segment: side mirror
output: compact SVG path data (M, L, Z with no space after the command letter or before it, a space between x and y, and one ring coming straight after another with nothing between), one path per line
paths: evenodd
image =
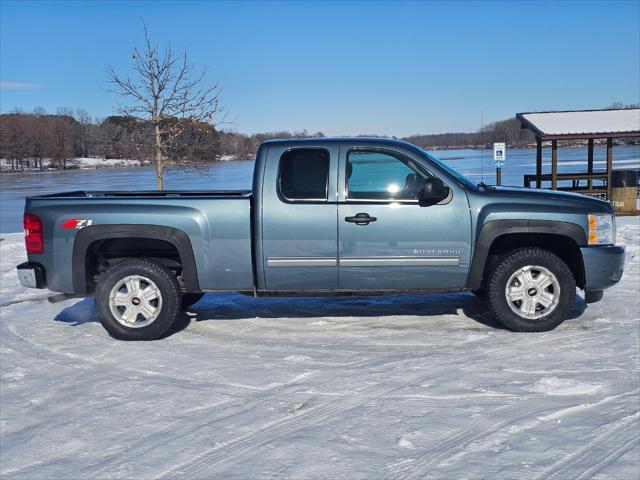
M439 178L431 177L426 179L423 188L418 194L419 205L424 207L434 205L445 199L449 194L449 189Z

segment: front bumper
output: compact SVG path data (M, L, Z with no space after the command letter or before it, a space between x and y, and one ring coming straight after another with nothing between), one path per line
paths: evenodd
M625 247L612 245L610 246L600 246L582 247L580 248L583 260L585 277L585 291L599 291L610 287L614 285L621 279L623 273L625 254Z
M46 276L44 267L38 263L32 262L25 262L16 267L19 280L21 285L30 288L45 288L46 284Z

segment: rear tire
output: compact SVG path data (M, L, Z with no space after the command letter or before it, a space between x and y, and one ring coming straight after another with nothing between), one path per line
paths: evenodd
M184 309L190 307L195 304L204 297L205 293L188 293L182 295L182 308Z
M130 258L115 264L100 276L95 293L95 304L97 316L103 326L112 337L121 340L154 340L160 338L169 331L175 322L180 310L181 301L180 288L174 275L162 264L143 258Z
M487 298L490 310L501 323L513 331L528 332L541 332L553 330L565 320L573 307L576 296L576 288L574 276L568 266L556 255L546 250L534 246L515 250L507 254L496 263L488 277Z

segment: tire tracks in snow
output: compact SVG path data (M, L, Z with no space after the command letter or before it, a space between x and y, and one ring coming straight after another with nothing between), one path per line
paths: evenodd
M244 453L263 446L297 431L321 424L324 420L329 420L341 413L360 407L374 399L383 397L395 391L428 379L432 381L443 376L449 376L456 368L455 366L447 368L436 376L422 372L400 379L404 382L400 385L387 386L384 384L367 387L351 397L341 397L331 405L321 406L303 413L294 418L288 418L273 422L257 430L209 449L185 464L179 465L158 474L156 478L179 476L190 478L205 475L208 469ZM518 356L520 352L513 352L511 343L488 352L484 351L467 358L465 364L470 360L479 363L487 360L487 354L492 353L490 360L505 360L514 356ZM569 338L580 337L566 345L584 342L585 331L571 334ZM557 338L545 337L533 343L528 342L529 347L558 340ZM496 353L509 350L507 355L497 356Z
M29 346L33 348L16 349L21 353L34 358L52 360L54 356L63 361L58 363L71 368L85 369L88 367L94 369L101 375L118 377L126 380L137 381L147 381L151 383L167 386L196 389L205 387L219 389L217 392L232 396L240 396L244 393L256 390L248 387L217 383L185 377L177 377L159 372L129 367L124 367L120 364L101 359L93 358L53 349L33 341L19 334L12 325L2 329L5 333L5 339L7 333L11 335L21 344ZM37 349L49 355L45 357L36 354ZM15 349L16 345L15 341L11 347Z
M210 449L196 458L198 468L194 469L190 467L184 472L179 469L185 466L179 466L161 474L160 477L165 476L179 475L196 476L204 470L236 456L236 445L248 445L246 451L266 444L259 435L265 435L269 439L280 438L299 430L316 425L320 421L331 418L339 413L343 413L360 406L376 398L383 398L397 390L402 389L423 381L427 379L431 381L443 377L448 377L457 369L453 366L447 368L437 375L420 373L413 376L411 383L406 383L406 377L401 385L384 388L384 385L374 385L358 392L356 401L342 397L335 398L334 406L321 407L308 411L294 419L285 418L264 426L258 430L229 441ZM492 354L491 360L504 360L520 354L511 350L511 345L503 345L495 349L481 352L466 358L466 365L475 360L477 364L486 360L487 354ZM578 338L564 345L583 343L585 332L581 331L564 337L566 338ZM539 340L535 345L542 344L558 340L554 338L546 337ZM217 453L216 459L207 462L207 457L212 453ZM402 361L410 362L417 358L407 358L405 353ZM497 356L496 353L509 350L507 355ZM281 423L285 423L288 428L282 430ZM167 441L167 437L163 435L163 442ZM382 365L395 362L381 362Z
M562 480L568 478L579 480L591 478L597 473L615 461L640 443L640 438L638 434L638 421L640 417L640 411L621 418L613 425L597 435L587 444L572 452L540 473L534 478L542 480ZM612 444L616 446L611 449Z
M315 386L318 381L325 382L335 379L336 374L335 369L322 371L316 376L311 376L267 390L259 392L257 396L247 397L242 404L223 410L225 405L218 405L198 410L188 417L179 419L166 427L140 439L135 444L130 445L100 462L100 468L95 470L96 464L89 468L87 474L98 475L103 472L112 472L119 467L125 466L132 460L127 457L123 457L121 453L134 452L136 457L155 450L159 447L168 443L179 443L181 439L187 438L198 431L205 430L233 417L241 417L250 412L264 410L273 405L273 400L302 402L301 397L308 402L311 399L319 397L325 398L331 403L308 410L297 410L294 417L291 413L288 417L276 420L249 434L222 443L214 448L216 450L238 442L238 438L249 437L264 430L271 431L283 424L287 426L312 412L330 407L337 412L347 410L342 406L345 396L314 394L291 391L305 386L303 382L313 377ZM415 356L408 358L406 354L396 354L392 360L387 357L376 361L368 360L344 366L340 370L358 371L363 368L374 368L391 364L408 363L415 360ZM202 418L207 418L218 410L222 410L223 415L203 422L196 421ZM377 384L363 389L380 388Z
M513 404L505 408L495 411L496 416L507 416L507 419L486 425L487 419L481 419L474 422L469 426L438 442L438 446L415 458L400 460L388 466L389 473L385 478L391 479L420 478L425 476L429 468L441 465L444 461L461 454L477 441L488 437L521 420L529 418L533 414L537 415L549 410L549 406L539 405L532 407L527 403L528 410L524 411L522 404ZM525 412L514 418L513 413Z
M492 446L499 446L512 436L575 413L585 411L607 403L618 398L638 394L638 390L605 397L595 402L569 406L547 413L555 407L549 407L544 396L540 398L537 405L532 405L530 401L526 404L526 409L520 404L513 404L508 408L495 413L502 416L507 414L507 418L491 425L487 428L480 427L478 422L444 440L435 450L431 450L412 462L400 463L396 466L391 466L391 474L388 478L392 479L403 478L419 478L425 475L428 469L436 466L444 461L457 460L465 454L471 446L484 439L494 436L499 437L492 442ZM551 478L548 473L540 475L540 479ZM575 477L570 475L557 477L562 480ZM512 413L522 413L513 418Z

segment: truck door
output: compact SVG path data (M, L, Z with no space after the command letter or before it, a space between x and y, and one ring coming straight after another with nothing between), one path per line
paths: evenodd
M337 174L339 142L314 145L302 144L298 147L289 143L281 144L274 142L269 145L262 186L262 262L264 274L264 284L268 290L325 290L338 288L337 246Z
M426 158L421 158L413 151L403 152L366 146L359 147L343 144L341 149L338 218L339 252L339 285L341 289L378 290L455 289L464 287L469 266L471 229L468 201L463 188L453 180L445 181L441 172L438 177L450 188L449 197L434 206L420 206L417 199L426 179L436 171Z

